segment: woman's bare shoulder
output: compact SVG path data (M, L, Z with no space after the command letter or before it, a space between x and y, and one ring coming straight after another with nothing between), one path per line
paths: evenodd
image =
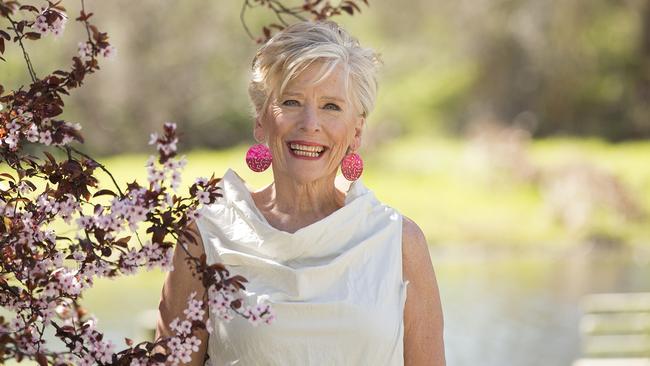
M404 275L408 280L412 279L411 274L418 274L432 266L427 241L422 229L411 219L403 215L402 240L402 247L403 269Z
M445 366L443 333L444 323L440 298L437 282L427 242L424 234L418 225L409 218L403 217L403 272L405 280L409 281L408 292L404 313L405 334L404 339L404 365L425 365Z

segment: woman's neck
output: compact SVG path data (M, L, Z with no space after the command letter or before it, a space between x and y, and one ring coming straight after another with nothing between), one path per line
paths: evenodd
M285 231L294 232L301 228L320 220L342 207L345 200L345 194L335 186L335 175L330 176L304 184L300 184L293 179L278 175L272 184L260 191L252 194L254 200L258 208L264 215L272 226Z

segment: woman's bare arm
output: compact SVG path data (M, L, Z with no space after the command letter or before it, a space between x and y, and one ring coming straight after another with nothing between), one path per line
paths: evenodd
M156 332L156 339L174 335L174 332L170 329L169 325L177 316L182 322L185 318L183 311L187 308L188 302L188 298L192 292L196 292L196 299L202 299L206 290L197 277L192 275L192 270L185 260L188 256L179 243L175 246L173 261L174 270L168 273L162 290L161 299L159 305L159 314ZM207 349L208 334L204 329L194 333L201 342L198 352L192 353L192 361L183 365L202 365ZM203 245L195 223L190 226L190 231L197 239L198 244L185 242L188 252L199 259L204 252ZM204 319L204 323L207 319L207 310Z
M407 298L404 313L404 354L405 366L445 366L443 331L443 316L438 287L426 240L420 228L411 220L404 216L403 227L403 270L404 278L410 282L407 289Z

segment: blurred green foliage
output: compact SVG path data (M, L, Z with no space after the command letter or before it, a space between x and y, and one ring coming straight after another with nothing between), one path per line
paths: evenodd
M650 138L650 1L613 2L602 0L545 1L527 0L463 0L455 2L416 0L403 4L374 0L361 14L336 18L366 45L381 51L385 64L380 76L380 94L367 136L369 145L404 134L429 135L461 134L473 122L489 119L527 128L537 137L552 135L598 136L611 141ZM116 59L103 61L101 71L87 79L85 88L68 98L64 118L83 124L88 153L109 154L144 150L149 133L166 121L176 121L182 130L181 145L186 148L225 147L251 140L252 117L246 93L249 64L258 45L249 39L239 19L241 1L206 1L115 0L108 2L93 1L86 5L95 12L97 25L108 32L118 51ZM27 43L38 75L67 66L84 31L71 19L62 38ZM7 48L7 62L0 64L0 82L9 90L29 81L22 57L15 47ZM269 22L270 12L260 9L247 12L249 30L259 35L261 25ZM77 14L76 2L65 2L70 14Z

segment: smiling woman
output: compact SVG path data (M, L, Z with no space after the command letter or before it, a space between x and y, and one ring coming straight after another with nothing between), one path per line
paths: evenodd
M257 117L254 132L257 139L265 141L269 144L273 157L274 174L280 174L300 184L317 183L328 184L326 177L334 173L346 154L358 149L365 119L355 106L347 102L346 74L343 65L337 64L333 68L324 61L317 61L312 63L299 74L289 81L284 92L273 99Z
M212 303L209 316L215 331L199 335L200 344L191 364L200 365L444 365L443 322L437 284L424 236L418 226L395 209L379 202L358 178L363 167L357 154L366 120L374 104L377 87L375 74L379 59L373 51L362 46L334 22L305 22L290 26L267 42L255 56L249 90L255 110L254 136L259 143L246 155L250 167L256 171L272 165L274 182L259 191L252 192L234 171L228 170L220 183L223 198L203 209L194 229L202 245L190 247L194 255L206 254L208 264L219 262L248 279L245 301L250 305L270 305L276 317L272 324L253 329L242 317L226 321L220 317L218 303ZM205 292L200 281L192 277L177 246L174 269L166 279L160 304L159 336L171 335L170 322L183 313L189 293L197 292L201 297ZM340 164L351 184L337 184L336 175ZM258 314L251 314L253 324L259 320Z

